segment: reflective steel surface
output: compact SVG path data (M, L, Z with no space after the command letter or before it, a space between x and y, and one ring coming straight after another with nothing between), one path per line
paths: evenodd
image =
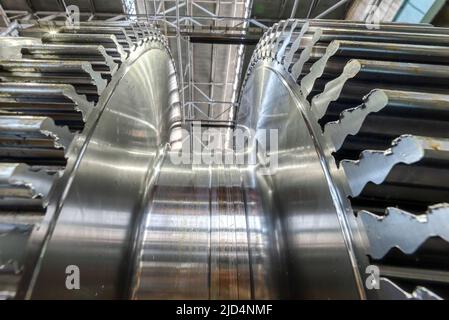
M366 31L360 24L348 22L284 20L272 26L263 37L253 54L235 114L235 127L220 128L218 136L202 127L200 143L209 147L198 152L195 122L188 128L183 118L176 72L166 40L155 29L135 25L83 26L77 31L63 28L53 36L44 28L26 30L27 35L41 38L43 42L0 40L13 51L2 50L0 83L0 151L5 156L0 165L0 250L10 258L0 262L0 298L61 299L439 299L448 296L448 217L449 187L448 96L449 73L447 56L448 30L416 25L383 25L380 30ZM80 268L81 290L66 290L66 279L68 266ZM234 159L249 157L252 162L207 162L205 155ZM239 133L250 133L240 150L235 144ZM177 161L182 154L188 161ZM53 55L60 60L48 62ZM76 55L76 62L66 62Z
M114 87L110 94L102 97L105 106L91 136L86 136L86 141L69 177L62 193L63 203L54 209L58 217L56 226L50 230L49 238L43 250L43 256L34 272L36 279L30 298L52 298L55 294L62 298L83 298L114 299L127 297L124 292L127 279L128 267L125 261L131 259L135 224L140 215L142 193L148 178L152 174L154 164L158 156L169 142L170 124L174 124L177 119L172 107L177 91L169 77L175 77L172 61L167 52L159 45L152 43L134 53L124 69L122 66L120 81L113 83ZM68 291L65 286L65 270L68 265L76 265L83 271L83 288L78 291ZM48 283L55 285L48 291Z

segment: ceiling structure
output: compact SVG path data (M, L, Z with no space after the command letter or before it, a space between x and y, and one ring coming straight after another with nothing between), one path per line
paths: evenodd
M90 13L114 13L116 14L125 12L124 2L120 0L4 0L0 1L1 5L5 11L19 11L31 13L44 12L58 12L65 11L66 6L74 5L78 6L81 12Z
M117 21L123 19L131 19L146 23L157 24L169 38L172 53L177 65L182 91L182 96L185 106L185 120L201 120L215 126L228 125L237 100L243 72L246 68L255 46L266 29L274 23L282 19L295 18L317 18L362 20L366 18L366 8L380 2L379 8L387 8L384 20L392 21L397 11L408 1L404 0L257 0L0 0L0 28L13 28L12 24L17 18L22 21L35 20L64 20L67 6L74 5L78 6L81 12L80 17L81 21L98 20L106 20Z
M226 122L230 116L229 111L233 110L237 89L234 85L242 67L243 47L239 45L212 44L207 41L199 41L204 43L195 43L191 41L191 37L194 33L199 38L204 34L214 33L218 35L224 32L229 32L227 28L245 28L245 23L238 19L248 18L250 10L248 0L220 1L201 0L175 1L151 1L137 0L136 14L145 14L150 21L158 21L159 26L169 37L173 55L183 62L180 66L178 62L178 71L184 75L182 83L184 97L187 107L188 105L186 119L209 120L222 121ZM237 20L216 18L219 17L230 17L237 18ZM178 37L178 31L183 33Z
M265 30L274 23L282 19L314 17L339 4L336 8L330 11L326 17L334 19L345 19L345 12L351 1L334 0L330 1L303 0L299 1L291 0L274 1L269 0L136 0L136 12L140 19L143 15L150 21L159 20L162 28L168 36L172 35L171 45L174 56L178 56L178 48L181 48L180 58L183 62L182 66L185 102L188 107L186 119L207 120L215 126L227 125L232 117L232 110L238 98L239 86L242 80L242 75L248 63L255 45ZM182 37L175 37L178 29Z
M265 30L278 20L293 17L315 17L338 3L344 4L331 11L326 17L336 19L344 19L347 7L351 1L330 0L193 0L38 0L1 0L1 26L5 27L15 19L28 20L65 20L64 12L67 6L74 5L79 7L82 21L91 20L118 20L127 18L156 23L169 37L173 55L177 64L179 74L184 74L180 81L183 88L182 93L185 103L186 119L210 120L214 125L227 124L232 117L232 111L237 99L243 70L245 69L256 43Z

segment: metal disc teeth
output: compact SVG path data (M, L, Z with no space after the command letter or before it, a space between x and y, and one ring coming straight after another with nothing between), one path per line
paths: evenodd
M324 88L323 92L313 97L312 102L313 108L319 120L325 115L330 103L338 99L343 102L360 101L360 97L365 95L374 89L413 91L432 93L446 92L445 89L449 82L449 67L444 65L436 65L367 60L359 59L354 59L347 63L339 60L328 64L324 70L324 75L323 79L329 79ZM354 84L358 84L362 91L356 92ZM437 81L433 88L430 88L431 81ZM321 90L317 86L314 90ZM332 101L328 96L332 95Z
M296 28L298 24L298 20L295 20L291 22L290 30L285 38L286 39L282 39L282 35L278 37L277 46L278 47L276 55L276 59L278 62L282 62L287 48L291 43L291 39ZM308 24L304 24L301 29L300 33L301 34L297 37L301 39L307 30L308 28ZM286 23L283 30L284 34L286 29L288 25L288 24ZM289 62L290 64L292 59L291 58ZM300 48L298 43L298 48L296 48L296 49ZM295 49L292 47L291 51ZM280 43L282 43L282 46L280 46Z
M303 96L307 98L311 93L317 79L323 76L327 63L332 56L336 54L339 48L339 41L334 41L328 46L327 46L325 54L316 62L312 66L308 74L304 76L300 83L301 83L301 89ZM322 32L321 35L322 37Z
M303 74L304 67L305 65L309 60L310 59L313 48L313 47L320 39L322 34L320 29L319 29L314 32L314 33L312 37L311 42L310 44L305 45L305 49L301 52L299 59L295 62L291 70L292 75L295 80L299 80L301 75ZM288 70L289 66L285 63L286 70Z
M3 239L0 242L0 251L2 252L2 256L0 259L0 299L12 299L15 297L17 288L19 284L23 270L23 267L25 260L24 252L34 227L33 223L0 223L0 237Z
M361 106L354 108L344 110L340 115L339 120L334 122L330 122L325 125L324 133L333 143L335 150L339 150L342 146L349 135L353 136L360 132L360 130L367 116L372 113L378 112L387 106L388 102L388 97L383 90L375 90L366 97L364 98L365 102Z
M44 170L38 169L33 169L25 164L13 163L0 163L0 195L2 199L28 199L28 200L40 198L45 200L48 196L55 176L47 174ZM2 200L1 205L5 204ZM4 211L3 206L1 211ZM44 207L45 203L41 206Z
M407 254L413 254L428 239L434 237L439 237L449 242L449 228L446 227L449 225L449 204L442 204L431 207L424 215L417 216L406 211L395 208L387 208L384 216L378 216L364 210L358 213L365 227L370 244L368 254L375 259L381 259L393 248L397 248ZM397 231L402 228L408 231L404 234Z
M410 136L402 136L393 142L392 148L386 151L364 151L361 153L360 160L355 161L351 160L343 160L340 164L344 170L348 178L351 191L350 196L355 197L360 195L367 184L371 182L378 185L384 182L395 165L399 164L412 164L427 160L426 156L429 157L434 156L435 151L444 155L437 155L443 159L448 156L449 146L449 140L444 141L440 140L431 141L430 145L425 138ZM438 150L433 145L433 144L438 145ZM444 148L442 151L440 146Z
M353 25L332 27L330 26L316 26L312 24L311 30L318 28L322 29L323 35L321 39L322 43L329 43L334 40L355 41L365 42L366 41L371 42L403 44L428 45L441 45L445 46L449 44L449 36L447 33L447 29L442 28L438 28L418 26L412 27L405 25L394 28L390 26L383 26L382 24L380 30L367 30L366 27L359 26L359 28L354 28Z
M64 151L69 148L73 135L67 128L55 126L53 121L49 118L41 117L17 116L0 116L0 152L2 161L22 162L33 164L38 164L44 162L60 164L64 164L65 160Z
M57 30L59 33L78 34L97 34L102 35L107 34L114 35L120 45L123 49L129 53L132 48L134 44L124 28L116 27L110 27L88 26L80 26L76 27L63 27Z
M323 92L313 97L311 105L312 113L315 115L316 119L321 119L325 115L328 108L331 103L339 99L340 95L348 80L353 78L357 76L361 69L361 65L359 61L355 60L352 60L345 66L343 72L340 76L326 84Z
M435 293L430 290L426 288L421 286L417 287L410 293L404 290L399 286L392 281L386 278L380 278L379 291L379 298L386 300L442 300L442 298Z
M383 61L397 61L399 56L402 62L420 63L443 64L449 63L449 54L445 46L439 46L431 45L427 46L408 44L389 43L369 42L350 41L335 40L329 45L322 43L315 45L311 59L314 61L321 59L326 55L328 48L337 46L337 51L327 58L327 61L333 57L350 59L355 58L365 58L375 59Z
M380 30L366 30L366 25L353 22L311 21L287 22L297 29L275 26L267 33L259 44L253 57L253 64L265 56L263 52L269 50L271 37L276 32L281 46L277 48L276 62L284 64L284 68L298 83L303 96L309 101L311 113L323 130L324 139L328 141L337 163L347 179L347 189L341 192L349 196L362 231L366 231L369 244L366 254L381 265L394 248L399 248L405 256L412 256L419 250L425 250L424 260L428 259L425 243L436 237L443 241L449 242L447 231L449 227L447 203L449 199L449 110L449 97L447 89L449 82L449 35L447 29L416 25L382 24ZM385 267L384 276L406 282L429 284L447 284L448 274L440 274L446 267L442 261L432 264L432 270L426 270L407 261L404 272L397 272L394 265ZM407 299L441 299L438 295L423 287L417 287L413 292L408 292L388 279L382 278L380 298ZM448 254L443 250L437 254ZM282 39L289 43L286 47Z
M42 42L45 44L91 44L99 45L103 46L108 54L113 57L116 63L121 63L127 59L128 54L125 50L120 44L117 39L114 35L90 34L60 34L47 34L42 37Z
M294 73L301 72L303 66L310 56L312 47L319 39L321 34L320 30L309 33L309 31L309 23L304 21L290 19L274 24L262 37L258 43L251 58L247 72L243 83L243 87L256 64L265 60L274 61L283 66L288 73L292 67ZM312 45L305 44L310 36ZM304 36L308 33L308 37Z
M1 239L0 244L0 299L5 299L14 298L17 287L21 277L25 260L25 254L28 241L35 226L39 224L44 216L47 203L47 199L56 177L56 173L51 174L44 169L33 168L23 164L13 163L0 163L0 235Z
M357 135L364 137L371 137L371 147L375 147L374 141L376 136L383 140L388 139L392 139L405 133L431 137L449 138L449 123L444 120L449 118L449 95L385 90L375 90L365 97L363 104L355 108L346 109L338 115L338 106L333 110L328 110L326 120L330 121L338 117L338 121L327 122L324 126L324 133L333 143L337 152L342 148L350 146L351 141L357 141ZM370 147L370 143L365 138L365 146Z
M47 84L25 83L0 83L0 109L9 113L9 115L22 115L51 117L58 126L67 126L73 131L82 130L84 123L94 104L88 102L85 98L77 94L73 86L64 84Z
M0 60L0 79L4 82L46 83L61 84L72 84L79 95L85 95L89 101L97 101L106 86L106 80L101 77L101 74L94 71L90 63L74 61L61 61L43 60L37 61L29 59L17 59L13 60Z
M78 46L66 45L53 45L49 44L47 45L29 45L20 47L20 54L17 58L31 59L35 61L46 60L46 61L51 60L63 62L68 61L76 61L90 63L94 71L101 73L103 78L109 81L118 68L118 66L114 61L112 57L107 54L103 46L89 45L82 45Z
M363 151L359 161L343 160L340 164L347 176L350 189L349 193L357 201L367 199L373 202L377 201L388 206L407 206L404 208L413 208L418 211L422 208L436 203L445 202L449 199L449 191L448 184L449 174L446 169L449 161L449 139L431 139L423 137L403 136L394 141L392 148L384 152L380 151Z
M102 27L93 24L76 29L61 27L56 34L48 33L49 28L29 28L25 33L43 38L16 38L0 39L0 44L9 50L0 50L0 125L0 228L0 299L14 298L22 274L28 240L34 228L40 224L45 215L50 195L55 181L63 173L67 160L67 153L76 132L82 131L88 116L119 66L137 46L148 40L161 42L166 48L168 44L159 32L131 24L125 27ZM173 103L179 103L179 98L173 97Z

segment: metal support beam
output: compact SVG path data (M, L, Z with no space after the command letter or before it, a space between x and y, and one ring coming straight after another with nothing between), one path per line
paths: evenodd
M92 14L95 15L96 11L96 9L95 4L93 0L89 0L89 4Z
M244 36L236 35L216 34L204 33L184 33L185 35L189 35L190 41L193 43L215 44L234 45L255 45L260 41L260 36L256 35L248 35Z
M176 8L175 6L176 11L177 31L178 32L177 37L177 43L178 65L179 71L180 77L179 75L181 89L182 88L184 88L184 77L182 55L182 49L181 38L179 21L180 19L180 13L179 9L181 4L180 5L179 0L176 0ZM185 102L185 94L183 89L181 92L181 104L184 108ZM184 6L187 2L183 2Z
M121 14L119 15L118 15L114 17L106 19L106 21L110 21L109 22L113 21L117 21L121 20L126 19L127 16L122 14Z
M26 0L26 3L29 8L31 13L35 13L36 11L33 4L31 0Z
M7 27L9 26L11 22L6 13L1 4L0 5L0 17L3 21L5 26Z
M178 9L185 6L186 4L186 2L182 2L184 3L177 4L174 6L160 13L158 13L158 15L162 15L165 16L169 13L176 11L180 10Z
M220 16L216 17L210 16L202 16L180 15L179 18L181 22L187 20L200 25L212 25L214 21L221 22L225 21L230 23L233 22L238 22L238 24L242 24L247 23L262 29L265 30L270 26L279 21L276 19L251 19L243 17L227 16ZM177 17L174 15L152 14L149 16L145 13L130 13L128 14L121 14L128 18L139 19L137 18L144 19L148 21L157 21L165 23L172 21L176 21ZM11 16L16 15L24 16L29 14L31 19L32 17L28 11L14 10L5 10L6 14ZM98 13L98 12L94 15L100 19L107 19L117 17L118 13L108 13L104 12ZM65 12L55 11L38 11L34 13L39 16L44 16L61 13L65 15ZM80 16L87 20L92 14L89 12L80 12ZM179 7L185 6L186 5L181 3ZM232 26L228 26L227 29L232 29ZM169 11L173 9L171 8L166 10ZM184 24L183 27L187 27Z
M10 36L16 31L19 26L19 23L18 25L17 21L12 22L14 23L9 24L9 26L4 31L0 33L0 36Z
M341 0L334 5L323 12L314 18L317 19L321 19L328 15L329 14L333 12L340 7L345 4L349 2L351 0Z
M295 0L292 10L290 18L292 19L296 17L296 15L298 8L300 0Z
M317 0L312 0L309 8L308 13L306 18L309 19L311 16L318 2Z
M39 20L42 21L51 21L57 18L58 17L64 16L66 15L58 14L52 14L54 15L49 15L45 17L40 18Z
M217 17L217 15L215 14L203 7L193 1L192 0L192 5L196 7L210 16L215 17Z

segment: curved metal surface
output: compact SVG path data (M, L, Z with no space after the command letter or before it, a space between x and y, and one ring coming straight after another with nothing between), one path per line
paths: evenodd
M278 154L278 169L266 178L271 189L261 194L274 194L272 208L277 211L277 225L282 227L276 232L283 237L283 249L288 268L288 279L290 298L303 298L352 299L364 297L364 289L360 287L358 268L354 261L351 239L345 239L342 229L347 227L342 225L337 213L341 210L338 195L332 194L333 182L326 179L327 164L323 165L323 153L316 126L312 127L305 113L307 101L299 101L280 74L280 69L276 72L269 62L256 67L251 75L242 97L239 113L239 122L246 126L255 130L268 129L278 130L279 139ZM340 288L335 291L330 288ZM273 93L268 96L266 92Z
M39 78L43 85L32 85L33 92L48 103L49 92L57 95L57 101L73 113L85 104L86 114L74 124L69 117L52 123L44 117L28 118L34 125L26 125L23 117L2 116L6 132L25 137L27 161L34 165L43 159L35 155L37 145L44 144L49 157L65 170L50 191L39 187L39 182L52 180L47 174L62 174L54 165L45 172L13 163L0 166L1 194L13 195L15 203L20 203L20 218L1 215L0 233L8 235L0 247L19 262L27 261L18 298L156 299L440 299L440 287L448 283L444 257L448 206L445 202L449 191L447 118L447 60L428 62L430 56L440 56L447 48L448 30L420 26L386 25L382 30L366 31L355 23L286 21L276 24L263 36L250 63L235 121L237 127L220 129L220 144L207 152L235 158L252 153L254 163L220 164L194 161L196 150L187 150L188 163L173 162L182 146L193 144L198 137L185 135L174 64L162 38L149 30L150 39L133 46L125 28L103 28L104 36L97 28L83 27L81 32L100 33L57 36L53 40L96 43L99 39L108 45L106 52L91 45L81 50L86 57L101 56L96 69L71 67L78 74L60 78L74 85L64 87L63 94L46 83L53 79ZM56 53L72 55L74 48L63 44L28 45L19 52L40 56L41 62L26 63L31 75L40 70L51 71L58 78L65 63L47 64L43 56ZM9 95L25 96L30 85L0 85L0 103L17 108ZM81 290L66 290L66 267L76 265L81 271ZM233 135L240 130L255 133L244 150L233 149ZM368 290L367 266L380 269L379 290ZM276 132L276 148L259 149L259 143L269 131ZM18 277L13 277L0 297L12 298ZM7 72L21 66L25 61L0 61ZM16 254L9 242L28 249L28 255ZM30 224L23 211L31 206L35 211L30 216L39 222ZM89 98L99 103L87 103L78 93L98 92ZM105 54L112 54L121 68L116 72ZM96 72L110 81L104 92ZM77 85L91 81L97 86L88 90ZM429 87L428 81L437 73L441 81ZM266 155L276 158L276 166L267 165ZM65 138L66 126L79 134ZM16 82L26 77L5 75ZM433 35L423 42L423 31ZM2 198L2 211L10 204ZM11 273L17 265L5 265ZM407 235L402 234L405 224L409 228ZM377 61L377 54L388 61Z
M145 187L146 177L153 167L155 159L169 141L170 125L179 120L177 113L172 110L172 105L175 99L172 95L177 94L176 81L171 80L175 75L171 58L165 48L159 44L150 43L149 47L135 52L129 63L124 65L118 82L112 86L113 90L104 102L105 106L91 136L87 136L85 144L72 171L66 179L60 207L53 208L57 216L57 225L47 231L50 232L37 267L34 272L34 281L29 292L30 298L46 299L57 295L61 298L85 298L114 299L126 297L127 263L133 244L134 224L139 215L139 200ZM70 291L65 288L65 270L68 265L77 265L81 270L84 284L81 290ZM50 291L48 286L49 283L53 284Z
M338 212L339 201L332 192L322 165L321 153L313 139L314 134L305 119L303 112L298 106L300 102L269 64L261 64L253 72L244 93L239 112L238 121L241 127L258 131L279 130L278 167L267 175L262 164L234 166L200 165L173 166L168 153L162 162L149 197L142 230L132 298L143 299L302 299L356 299L365 297L356 260L351 239L344 238Z

